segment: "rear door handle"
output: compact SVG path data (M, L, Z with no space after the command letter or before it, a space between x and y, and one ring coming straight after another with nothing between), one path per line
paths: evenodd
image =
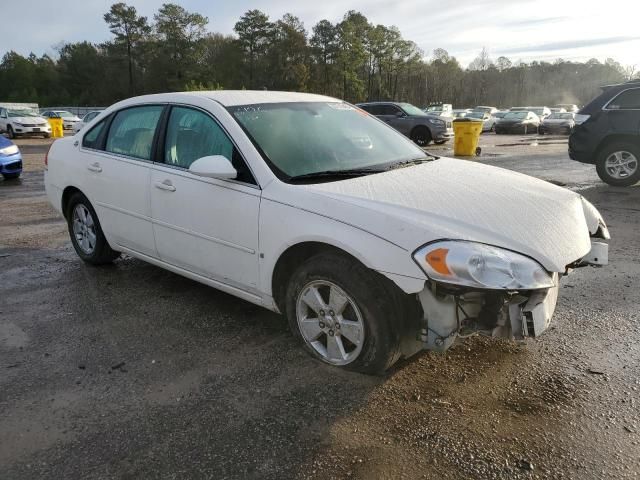
M167 179L162 182L155 182L155 187L159 189L171 192L177 191L176 190L175 186L173 186L171 181Z
M102 172L102 169L99 163L98 162L94 162L87 167L88 169L89 170L95 172Z

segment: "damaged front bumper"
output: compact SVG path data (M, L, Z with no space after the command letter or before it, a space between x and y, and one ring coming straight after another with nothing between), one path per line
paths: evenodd
M518 340L541 335L550 325L558 297L558 276L555 275L556 286L546 289L523 292L474 291L462 292L451 292L427 285L418 295L423 311L423 325L419 340L423 349L445 352L458 338L478 334L498 338L508 338Z

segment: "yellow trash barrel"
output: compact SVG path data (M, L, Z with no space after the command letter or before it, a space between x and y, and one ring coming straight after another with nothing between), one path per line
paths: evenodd
M60 138L64 137L63 125L63 121L62 118L48 118L48 121L51 126L52 132L52 137L55 138Z
M483 121L476 121L463 117L453 121L454 137L454 155L461 156L475 156L478 145L480 136L482 132L483 125Z

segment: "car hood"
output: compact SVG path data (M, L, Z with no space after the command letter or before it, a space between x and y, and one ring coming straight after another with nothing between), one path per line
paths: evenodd
M47 120L42 117L12 117L12 119L11 120L17 123L24 124L38 124L47 123Z
M480 242L519 252L534 258L549 271L564 272L567 265L583 257L590 251L590 237L581 196L547 182L514 172L468 161L442 158L424 164L341 181L301 186L311 194L302 197L300 207L357 227L393 243L411 252L424 244L441 239L456 239Z

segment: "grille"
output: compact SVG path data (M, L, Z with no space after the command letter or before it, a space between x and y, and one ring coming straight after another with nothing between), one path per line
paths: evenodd
M13 170L22 169L22 162L20 161L16 161L18 162L13 162L5 165L5 169L8 170Z

